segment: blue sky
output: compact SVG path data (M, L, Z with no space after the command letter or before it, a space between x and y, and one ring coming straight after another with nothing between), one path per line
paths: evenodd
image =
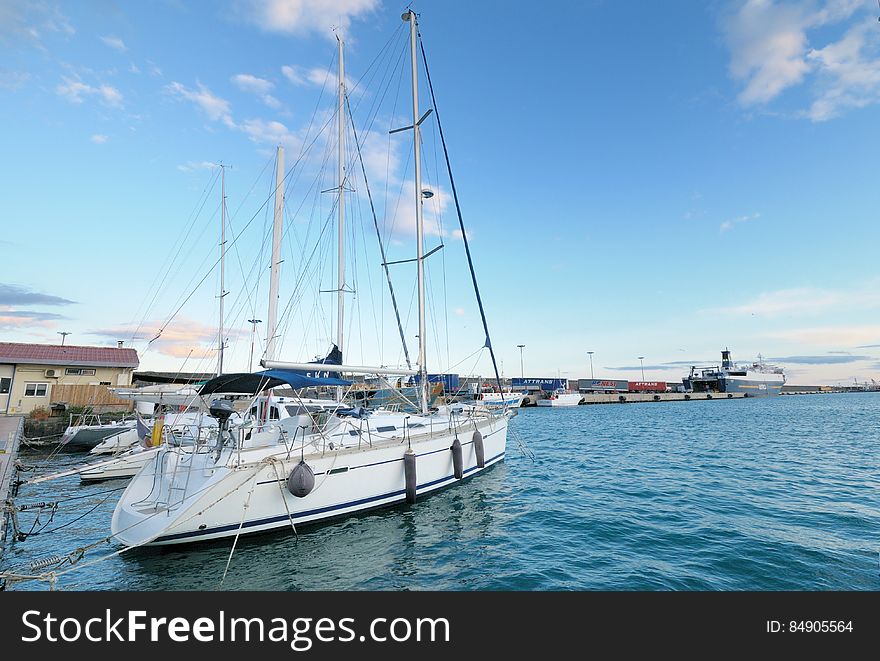
M640 378L640 355L648 378L679 380L690 363L715 360L726 345L743 361L762 355L785 366L790 383L827 383L869 379L880 374L877 153L880 91L880 9L868 1L578 2L556 4L458 1L416 3L496 351L508 376L520 374L520 343L528 376L589 376L588 350L592 350L595 376ZM275 144L284 144L289 168L334 114L335 25L344 33L353 109L390 259L412 258L411 137L386 131L410 123L401 6L378 0L271 0L267 2L0 2L0 92L2 99L0 339L54 343L67 330L69 343L104 344L123 338L139 349L144 369L212 369L217 321L218 164L225 163L230 236L242 235L227 253L227 369L245 369L250 349L250 317L266 319L266 222ZM323 352L334 334L332 297L317 290L335 288L333 196L318 191L335 185L335 136L326 130L298 164L286 195L288 233L281 299L294 301L284 323L283 359L302 360ZM446 243L430 265L429 365L488 373L478 313L469 285L448 182L441 177L435 120L428 119L424 132L426 185L437 193L429 204L427 248ZM353 362L402 361L362 185L350 196L348 273L359 280L346 312L347 356ZM411 354L416 353L410 266L394 269ZM431 107L423 81L421 107Z

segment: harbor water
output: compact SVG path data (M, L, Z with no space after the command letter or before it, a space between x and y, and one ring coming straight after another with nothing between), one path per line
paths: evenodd
M59 575L57 589L73 590L880 590L880 393L780 397L712 402L680 402L523 409L512 422L506 461L480 476L415 503L300 530L298 539L289 530L240 538L221 587L233 540L185 546L135 550L87 564L120 548L110 541L89 551L72 572ZM32 561L69 552L107 536L111 512L125 482L81 485L75 476L22 488L17 502L61 501L52 519L44 512L30 537L20 543L7 538L0 569L27 572ZM47 461L45 450L23 450L22 461L43 471L61 470L84 456L61 454ZM9 590L48 589L45 582L11 583ZM19 526L26 531L34 525L34 513L21 512ZM534 461L521 452L513 435L523 440L534 453Z

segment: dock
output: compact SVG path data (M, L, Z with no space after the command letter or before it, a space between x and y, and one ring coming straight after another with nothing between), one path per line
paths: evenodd
M623 403L682 401L733 399L744 399L747 395L743 393L697 392L684 393L674 392L655 393L646 392L629 392L625 393L583 393L582 404L600 404Z
M15 486L16 462L20 443L23 435L24 423L24 416L0 416L0 504L5 504L7 500L14 495L13 491ZM7 509L3 506L3 511L0 515L0 541L4 540L7 520Z

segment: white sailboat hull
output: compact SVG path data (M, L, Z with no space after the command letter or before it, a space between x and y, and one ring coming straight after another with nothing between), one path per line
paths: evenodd
M349 448L324 452L305 452L304 459L315 473L315 487L304 499L293 496L286 488L287 477L300 460L300 449L290 453L275 446L246 462L243 455L260 453L254 449L242 453L242 465L234 465L234 453L230 453L228 465L217 465L210 453L168 452L158 458L159 473L146 466L131 482L114 512L111 529L116 539L127 545L166 545L221 538L317 522L406 502L404 455L408 445L401 437L373 442L373 447ZM470 477L505 459L508 419L506 414L466 422L456 430L462 446L463 478ZM417 495L424 495L459 482L455 477L451 447L456 434L447 429L409 437L411 446L416 455ZM473 435L476 428L482 435L485 465L478 467Z
M125 479L133 477L148 463L154 462L159 452L158 448L148 449L139 447L128 451L116 459L102 462L94 467L79 472L81 482L94 482L113 479Z

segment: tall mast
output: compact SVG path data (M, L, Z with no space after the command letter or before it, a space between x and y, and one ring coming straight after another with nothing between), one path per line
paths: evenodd
M277 309L281 262L280 253L284 199L284 155L283 146L279 145L277 149L276 162L276 180L274 214L273 236L270 273L270 283L267 328L267 340L265 357L270 360L275 360L277 328Z
M221 227L220 250L220 280L219 303L218 355L218 360L217 375L222 374L223 370L224 344L224 305L225 289L224 285L225 267L225 227L226 223L225 212L225 166L221 164Z
M337 33L339 62L338 73L338 180L338 252L337 303L337 335L336 344L341 353L343 349L345 272L344 247L345 198L344 194L345 178L345 114L344 110L345 98L344 44Z
M414 146L415 192L417 254L418 292L419 336L418 369L420 380L420 403L422 414L427 413L428 393L426 362L426 338L423 228L420 150L420 125L418 95L417 42L417 20L415 12L409 10L402 18L410 23L411 69L412 73L413 140Z

